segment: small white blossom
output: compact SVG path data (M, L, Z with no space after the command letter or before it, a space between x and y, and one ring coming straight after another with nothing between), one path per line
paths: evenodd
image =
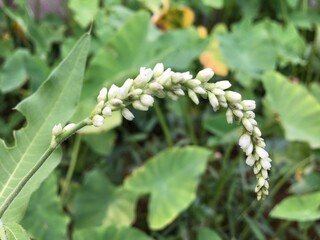
M171 68L169 68L165 70L161 76L157 80L160 84L165 85L165 84L171 77L173 73L171 70Z
M253 145L251 142L248 147L245 149L244 149L247 156L251 154L252 154L253 150Z
M225 80L221 81L219 81L214 84L216 88L218 88L222 90L225 90L231 87L231 83L229 81Z
M258 184L260 187L264 186L265 182L265 179L262 177L261 176L258 180Z
M202 82L206 82L212 78L214 74L213 70L211 68L207 68L205 69L204 69L198 72L197 77L196 75L196 79L198 79Z
M153 71L154 77L157 77L161 75L164 71L164 67L163 63L157 63L154 68Z
M239 146L243 149L245 149L250 145L251 141L251 136L248 134L246 133L242 135L239 140Z
M158 91L163 89L163 86L159 83L154 81L149 83L149 88L153 91Z
M255 135L256 136L260 137L262 134L259 128L258 127L254 127L254 130L253 131Z
M142 104L140 100L135 100L132 104L133 107L138 110L142 111L146 111L148 110L148 106L146 106L143 104Z
M244 113L240 110L235 109L234 111L233 109L233 114L239 118L240 120L242 118L244 114L242 114Z
M243 117L242 122L243 126L245 127L247 131L252 132L253 130L253 126L249 120L250 119L244 118Z
M252 155L248 155L246 159L246 164L250 166L253 166L256 160L254 156Z
M178 72L177 73L173 73L171 77L173 83L176 84L180 83L183 79L184 80L183 74Z
M268 179L268 171L264 169L262 169L261 172L262 176L266 179Z
M130 121L132 121L134 118L134 116L130 110L126 108L123 108L121 111L122 116L126 119Z
M102 101L103 102L106 100L108 91L107 88L105 88L105 87L101 89L97 98L97 101L100 102Z
M102 111L103 116L108 117L106 116L111 116L112 114L112 109L108 106L106 106Z
M176 95L183 96L185 95L184 91L180 88L174 91L174 92Z
M60 135L63 131L61 123L58 123L60 124L56 124L53 128L52 131L52 135L56 137Z
M256 108L256 104L254 100L244 100L241 102L241 106L242 105L244 110L247 111L254 110Z
M212 91L212 93L216 95L216 96L225 95L225 91L222 90L218 88L214 88Z
M208 95L209 101L215 112L217 110L219 106L219 102L217 98L212 92L208 92Z
M151 95L143 94L140 99L141 103L146 106L148 107L153 105L154 101L154 99Z
M198 86L194 88L193 87L193 91L197 93L202 95L206 94L206 90L203 88L199 86Z
M109 103L113 106L119 106L123 104L123 101L117 98L112 98L114 99L109 100Z
M259 157L263 158L261 159L268 158L269 155L267 151L264 149L258 146L257 147L256 145L255 150Z
M246 111L244 115L245 115L246 118L255 118L255 113L252 111Z
M229 107L226 112L226 115L227 123L229 123L229 124L233 123L233 114L231 109Z
M187 81L191 79L192 79L193 76L191 75L189 71L182 73L183 78L183 82Z
M134 79L127 79L125 82L120 88L118 92L117 98L118 97L120 99L125 99L128 95L129 91L131 88L133 84Z
M74 123L70 123L66 125L63 129L63 131L68 131L72 129L73 129L76 124Z
M194 88L201 85L201 81L196 79L194 79L187 81L187 83L188 87L193 88Z
M193 102L198 105L199 104L199 100L195 92L190 89L188 89L188 95Z
M153 75L153 71L149 68L145 69L147 68L140 68L140 74L135 78L133 83L135 86L140 88L145 86L151 79Z
M95 127L99 127L103 125L104 121L104 117L100 115L96 115L92 118L92 122Z
M269 160L269 158L263 158L265 159L261 159L260 162L262 166L262 168L264 168L266 170L270 170L271 168L271 164Z
M118 87L115 85L113 83L109 90L108 94L108 98L109 100L114 98L118 95L119 91L119 87Z
M235 103L236 102L240 102L242 97L241 96L239 93L232 91L226 91L225 94L226 99L231 102Z

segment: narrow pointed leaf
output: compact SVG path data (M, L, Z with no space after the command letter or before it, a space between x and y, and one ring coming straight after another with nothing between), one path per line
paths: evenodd
M58 123L65 124L73 114L78 102L81 90L84 71L90 40L89 34L85 34L79 41L71 51L69 55L63 60L51 74L41 87L32 95L19 104L16 108L19 111L26 117L27 125L23 128L15 133L15 145L9 148L2 140L0 144L0 208L21 180L32 168L39 160L45 150L49 147L51 136L52 127ZM29 181L4 214L3 219L4 222L13 221L19 221L23 215L25 209L31 194L48 175L58 163L61 155L56 151Z

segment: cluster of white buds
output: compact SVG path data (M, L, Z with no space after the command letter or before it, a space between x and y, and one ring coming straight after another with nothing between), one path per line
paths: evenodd
M256 106L254 100L242 100L240 93L225 90L231 87L230 82L226 80L213 83L208 82L214 75L212 69L208 68L201 71L194 77L188 72L173 72L170 68L164 69L163 63L158 63L153 69L147 68L140 68L140 74L134 79L127 79L121 87L112 85L109 90L102 88L97 98L97 104L91 115L89 123L99 128L103 123L105 118L112 115L113 111L120 111L124 118L128 120L133 120L134 116L127 106L132 105L136 110L146 111L154 104L154 97L163 98L167 96L172 99L176 100L187 93L190 98L195 104L199 104L199 96L205 99L208 99L214 111L222 107L227 109L226 114L227 122L232 123L235 117L243 126L243 133L240 138L239 145L243 149L247 156L246 162L249 166L253 166L253 171L257 179L257 184L255 190L258 200L263 199L268 193L268 171L271 167L269 155L264 149L265 144L260 131L255 120L255 115L253 111ZM60 127L55 126L53 130L53 134L60 132Z

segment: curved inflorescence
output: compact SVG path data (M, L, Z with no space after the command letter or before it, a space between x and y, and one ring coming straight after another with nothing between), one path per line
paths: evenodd
M120 111L124 118L130 121L134 119L134 115L127 107L131 104L136 110L146 111L154 104L154 97L163 98L167 96L173 100L177 100L179 96L187 94L195 104L199 104L199 95L203 98L208 99L214 111L216 111L221 107L226 109L226 117L228 123L232 123L235 118L243 125L243 133L240 138L239 144L247 156L246 160L246 164L253 167L253 171L257 179L257 183L255 190L258 200L265 198L268 194L269 185L268 180L268 172L271 167L271 160L265 148L264 140L261 136L261 132L257 125L255 118L254 110L256 106L255 101L251 100L243 100L239 93L225 90L231 87L230 82L226 80L213 83L207 82L213 77L214 73L210 68L202 70L194 77L188 72L173 72L170 68L164 69L163 63L157 63L154 69L146 68L140 68L140 74L134 79L127 79L121 87L112 84L109 90L106 88L102 88L97 98L97 104L91 115L87 123L98 127L102 126L105 118L112 115L113 111ZM53 129L53 135L57 136L65 130L58 124Z

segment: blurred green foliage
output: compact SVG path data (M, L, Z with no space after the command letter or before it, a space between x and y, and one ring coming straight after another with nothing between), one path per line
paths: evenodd
M64 11L55 11L39 0L38 5L29 7L27 0L3 1L0 13L0 113L0 137L13 144L13 131L25 126L25 119L20 113L12 110L17 104L36 92L52 70L66 57L79 38L86 32L91 32L91 42L79 104L63 114L65 121L77 121L88 115L95 103L95 98L101 87L123 83L128 77L134 77L142 66L151 67L159 61L174 70L195 72L205 67L212 67L216 72L215 80L229 79L234 89L243 94L244 98L257 100L257 119L274 162L270 177L270 195L264 202L256 202L253 190L255 178L245 164L244 157L236 145L239 134L238 124L226 125L224 113L213 113L211 107L203 103L196 107L186 99L157 101L155 111L146 113L134 112L136 119L132 122L122 122L121 115L114 115L103 128L83 131L64 143L61 163L32 195L22 221L6 223L6 228L9 236L15 233L18 239L27 239L27 234L35 239L160 239L302 239L320 239L319 207L320 179L320 81L320 2L316 0L245 1L228 0L210 1L206 0L148 1L144 0L56 1ZM62 83L69 69L65 64L65 70L57 72ZM38 116L39 111L25 108L26 116ZM50 113L50 105L40 107ZM47 90L45 95L48 100L51 92ZM1 154L1 164L7 160ZM76 96L75 89L68 94ZM168 137L165 129L170 129Z

